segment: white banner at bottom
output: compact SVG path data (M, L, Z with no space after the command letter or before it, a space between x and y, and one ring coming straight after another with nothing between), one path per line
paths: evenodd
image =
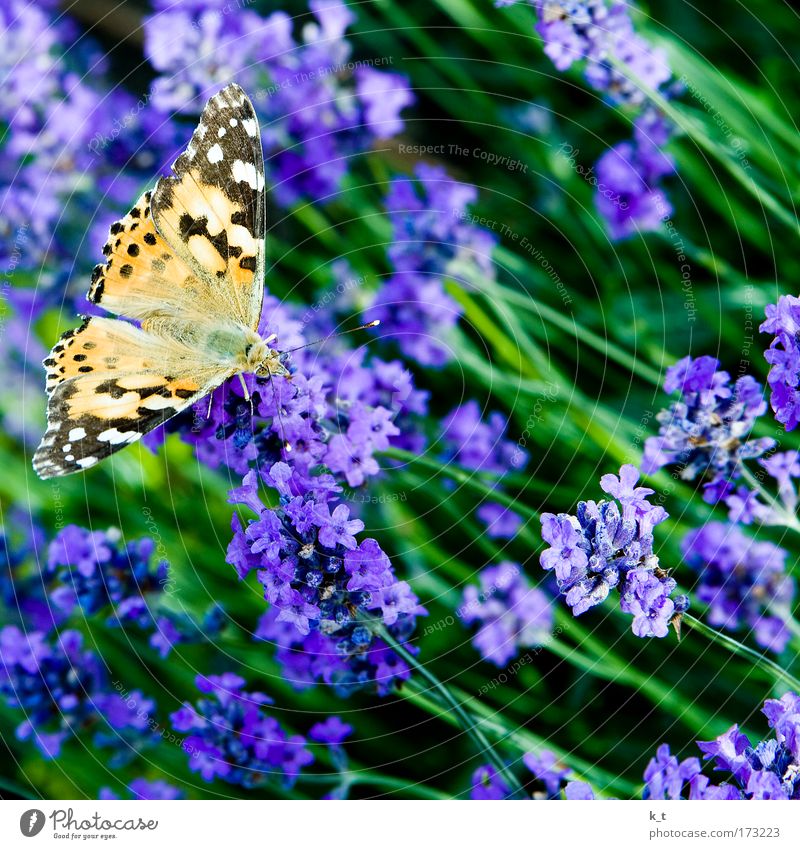
M411 849L443 846L460 849L521 847L571 849L641 849L645 847L796 847L800 845L800 806L770 802L710 802L572 801L539 802L309 801L51 801L0 801L0 847L25 847L87 844L158 849L238 849L242 847L280 847L284 849L351 849L369 844L384 849Z

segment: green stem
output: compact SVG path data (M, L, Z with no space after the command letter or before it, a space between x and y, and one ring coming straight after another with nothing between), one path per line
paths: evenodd
M11 779L1 776L0 777L0 790L5 790L12 794L28 800L33 800L41 797L35 795L28 789L26 789Z
M358 785L366 785L400 791L409 796L431 800L443 800L452 798L447 794L421 783L396 777L368 769L358 770L350 770L341 773L319 774L301 774L298 778L298 784L317 785L344 786L346 789Z
M760 669L764 671L769 671L774 679L792 688L796 693L800 693L800 681L773 661L734 639L717 631L689 614L683 614L683 624L701 633L712 641L726 648L735 654L748 658Z
M638 791L638 785L582 759L523 728L509 726L501 713L489 705L471 698L458 688L453 688L453 693L475 715L481 717L482 725L497 742L512 746L522 754L540 751L544 749L552 751L556 756L575 769L577 779L589 781L600 795L610 792L624 796L634 796ZM403 685L403 691L408 698L424 710L454 726L458 725L457 719L441 705L435 694L412 679Z
M747 177L740 164L730 157L726 151L707 133L705 127L698 128L696 119L678 109L662 94L649 86L631 72L629 65L612 55L608 60L632 82L678 127L687 133L698 146L710 154L721 163L733 178L737 182L765 208L770 210L776 217L794 231L798 231L798 223L795 216L782 206L775 197L761 188L753 179Z
M458 483L479 491L491 500L496 501L511 509L524 515L530 520L537 520L539 516L538 512L498 489L494 489L482 481L475 472L468 473L451 463L445 463L398 448L389 448L380 453L411 465L422 466L438 473L444 474Z
M434 800L443 800L452 798L451 796L440 791L423 784L415 783L389 775L370 771L362 773L348 773L346 777L349 786L353 786L358 784L374 786L394 790L423 799Z
M720 722L687 701L684 695L679 693L655 677L643 674L633 664L622 667L615 663L616 669L610 668L609 658L619 661L609 651L598 657L588 657L562 641L551 640L544 647L571 664L591 675L613 683L627 685L643 695L657 708L666 710L677 719L683 722L695 733L708 728L721 732L725 729Z
M640 361L634 356L616 344L577 323L573 313L567 315L535 298L531 294L517 292L504 285L486 279L476 280L471 278L470 283L489 297L496 297L516 306L527 309L559 329L573 336L580 342L586 344L654 385L660 385L662 377L658 371ZM503 266L514 270L518 274L527 276L528 270L525 262L513 252L501 245L495 248L494 255Z
M446 685L439 680L431 671L389 633L388 629L383 624L372 620L372 630L404 660L424 678L439 695L458 720L463 730L472 737L481 755L485 756L505 779L514 797L524 798L524 791L513 773L494 749L481 728L464 709L462 705L452 694Z

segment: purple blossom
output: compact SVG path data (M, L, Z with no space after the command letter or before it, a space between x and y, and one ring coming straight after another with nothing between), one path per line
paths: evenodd
M477 401L472 400L454 409L444 417L442 437L447 447L447 458L470 470L481 471L503 474L511 468L522 469L527 461L527 454L507 437L508 421L504 415L498 412L492 412L483 421Z
M639 637L655 637L662 638L667 636L669 623L675 612L675 604L670 594L676 587L675 579L667 577L659 577L649 568L637 568L629 570L621 590L621 609L634 617L632 628L634 634Z
M496 243L494 233L473 223L466 208L477 200L477 191L474 186L453 180L442 168L420 163L415 170L416 182L406 177L393 179L385 203L392 223L392 243L387 252L394 272L384 283L364 316L364 321L381 320L381 338L394 340L406 356L427 366L440 367L452 358L447 338L462 312L462 307L445 292L443 278L447 276L462 276L477 272L484 276L494 277L491 255Z
M386 659L383 642L375 638L367 620L374 619L374 611L381 610L378 618L399 639L405 641L413 630L415 617L425 613L409 585L395 578L390 561L375 539L356 540L355 535L364 528L362 520L350 519L348 507L337 503L331 490L306 489L315 482L285 463L276 463L264 476L272 481L278 480L283 491L278 509L268 510L258 496L258 478L253 470L246 475L242 486L229 493L231 502L248 505L258 515L245 526L236 518L233 523L234 536L228 548L228 560L241 576L256 568L266 598L272 605L271 615L264 620L257 634L263 639L272 639L280 645L279 658L288 665L294 662L302 643L306 652L318 651L317 661L306 663L295 678L305 684L319 677L343 690L358 686L377 685L382 692L387 692L393 679L407 676L407 666L388 676L386 685L375 678ZM360 670L355 680L345 674L351 666Z
M547 749L539 753L528 753L523 756L523 762L537 780L543 782L548 798L557 798L565 779L571 774L571 770L561 765L555 755Z
M387 279L376 295L372 304L363 317L365 322L380 321L380 334L383 339L396 342L405 356L425 366L441 367L453 357L446 343L447 332L455 326L462 311L458 303L445 293L442 281L437 277L427 276L414 272L400 272Z
M592 175L591 180L596 189L595 204L606 221L611 238L615 240L627 238L638 232L658 230L673 210L658 181L674 171L673 160L661 150L672 134L671 125L649 104L640 82L670 98L676 89L665 50L655 47L635 32L627 4L610 0L529 0L537 15L536 29L544 42L544 51L558 71L565 71L582 62L584 76L591 87L602 94L613 104L623 103L641 111L635 121L633 138L610 148L597 163L597 176Z
M472 783L470 794L471 800L493 801L506 799L510 794L510 789L506 782L492 765L485 765L476 769L472 776Z
M606 221L611 239L620 240L641 232L659 230L663 223L672 213L672 207L660 185L660 181L674 172L673 161L642 130L633 140L620 143L610 148L597 162L597 192L595 198L596 206ZM637 122L637 126L651 120L646 112Z
M120 765L153 740L147 733L147 714L154 704L137 691L127 694L125 699L111 689L100 660L92 651L84 648L82 635L72 629L50 637L39 631L24 633L15 625L9 625L0 630L0 694L10 708L21 710L25 718L16 728L17 739L33 741L45 759L58 757L64 744L71 738L93 731L95 745L112 748L111 765Z
M611 101L640 105L646 96L626 74L611 63L612 58L624 63L631 74L656 91L672 78L665 50L654 47L635 33L627 4L604 0L586 0L580 3L569 0L530 0L537 14L537 30L545 42L544 50L559 71L567 70L575 63L585 61L584 74L590 85L608 96Z
M378 138L386 138L394 136L402 131L404 125L400 115L401 110L414 104L414 97L409 89L407 79L402 75L377 71L366 66L358 69L355 76L357 94L363 105L365 122L370 131Z
M774 735L754 746L736 724L712 741L698 741L697 745L706 761L711 765L716 779L721 773L725 780L715 784L706 776L700 773L698 758L689 758L680 763L670 754L668 744L662 744L646 769L644 798L654 799L753 800L799 800L800 793L800 697L790 691L780 699L768 699L762 708Z
M58 584L50 593L51 601L65 614L69 614L76 605L89 616L110 606L113 610L109 617L109 623L134 622L144 627L152 627L152 617L148 604L148 597L158 596L167 582L167 562L152 563L155 547L154 541L146 537L124 545L117 529L92 532L71 524L56 536L49 546L47 568L51 576L57 578Z
M548 750L538 752L524 754L522 759L525 766L529 771L535 784L530 797L534 800L554 800L559 799L588 800L596 798L590 785L583 781L569 780L573 775L573 771L562 764L554 753ZM473 774L470 795L471 800L502 800L512 798L510 789L506 781L491 764L479 767Z
M301 635L293 624L278 621L276 608L272 607L262 616L256 630L256 638L274 644L276 660L281 664L283 677L294 689L303 690L318 682L328 685L339 695L348 696L358 689L374 689L381 696L393 692L397 684L409 678L411 673L407 664L378 637L373 637L366 627L343 628L329 635L318 630L311 630L308 635ZM395 637L407 639L413 630L413 618L401 617L392 627Z
M731 495L731 484L740 477L741 462L761 456L774 446L774 440L767 438L749 439L750 433L756 421L767 409L759 385L751 376L740 377L732 386L727 372L718 370L719 362L711 357L686 357L667 370L664 387L667 392L680 392L680 398L656 416L660 424L659 436L646 439L642 468L645 474L651 474L665 466L679 466L682 479L704 479L704 498L712 503Z
M317 723L310 728L309 732L309 736L313 741L334 746L339 745L353 733L353 726L343 722L338 716L331 716L323 722Z
M699 582L695 592L698 600L708 606L708 621L713 626L735 631L751 628L757 643L768 650L781 652L791 636L785 623L790 614L795 588L794 579L785 572L788 552L768 541L757 541L745 535L739 527L718 522L709 522L701 528L688 533L682 543L683 554L687 564L699 574Z
M217 0L206 0L188 6L162 3L144 23L146 56L159 75L153 87L153 102L160 112L197 114L209 95L234 78L251 93L260 119L269 181L280 203L286 206L306 196L323 201L337 191L346 173L348 160L356 153L368 149L372 141L396 135L404 127L399 113L414 100L405 76L370 68L359 68L355 76L349 63L351 47L344 34L356 16L340 0L318 0L309 4L313 19L296 34L292 19L281 10L264 17L252 9L240 9L229 15Z
M686 596L670 597L677 583L663 571L653 550L653 528L668 517L664 508L649 503L647 498L653 491L645 487L636 487L640 472L630 464L622 465L619 476L603 475L601 487L620 501L579 502L576 515L543 513L541 518L543 539L550 545L539 557L543 569L554 570L559 589L565 594L566 602L576 616L603 602L615 587L620 586L621 609L633 616L632 631L639 637L664 637L674 616L689 608Z
M493 539L511 539L515 537L523 522L522 517L512 510L496 502L485 502L476 511L476 516L486 527L487 536Z
M163 780L157 780L149 781L142 778L138 778L131 781L129 785L127 798L142 800L174 800L186 798L184 791ZM109 788L105 787L100 789L98 796L98 800L113 800L121 798Z
M318 504L315 510L316 523L319 529L318 534L318 541L324 546L334 549L339 545L352 550L358 546L354 535L364 529L364 523L359 519L349 519L350 512L348 506L340 504L335 507L332 514L327 504Z
M263 707L273 701L263 693L244 691L244 679L230 673L220 676L197 676L196 685L202 696L193 704L187 703L171 715L173 728L187 735L183 742L183 749L190 754L189 767L207 781L219 778L228 783L250 788L278 779L287 787L291 787L303 769L315 760L306 747L305 737L288 733L275 718L267 714Z
M779 496L788 513L792 514L796 511L797 503L797 491L792 479L800 477L800 452L793 450L782 452L777 452L766 458L759 460L759 463L776 482Z
M508 438L508 419L500 412L491 412L483 420L478 402L473 399L451 411L443 418L442 437L444 447L443 460L452 461L469 470L492 473L497 476L502 476L510 470L521 470L527 463L527 452ZM481 504L476 511L477 518L486 525L488 537L496 538L511 538L522 523L521 517L512 510L494 502L489 501ZM496 476L490 483L496 486L501 482Z
M667 799L676 800L688 797L682 794L688 791L691 780L700 773L700 764L698 758L694 757L688 758L681 762L670 753L669 744L662 744L658 749L656 755L649 763L644 773L645 787L643 794L643 799L662 800Z
M488 566L479 573L479 586L470 585L465 588L461 604L457 612L464 623L479 625L471 643L482 657L498 666L502 666L518 654L521 649L540 645L548 640L553 630L553 612L551 602L542 591L531 586L518 565L504 561L497 566Z
M760 332L770 334L774 337L764 357L770 365L768 381L771 391L770 401L777 421L783 424L787 432L795 429L800 419L800 395L798 395L798 383L800 383L800 348L798 344L798 332L800 332L800 298L789 295L780 296L776 304L766 305L766 319L760 326Z

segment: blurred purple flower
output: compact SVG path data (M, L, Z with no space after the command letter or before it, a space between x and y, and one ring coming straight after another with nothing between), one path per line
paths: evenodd
M766 320L760 325L759 332L772 334L774 338L764 355L770 366L768 381L771 391L771 404L776 420L784 425L787 432L795 429L800 419L800 395L798 395L798 383L800 383L800 347L798 343L798 333L800 333L800 298L789 295L780 296L776 304L769 304L766 308Z
M479 573L479 586L469 585L465 588L457 613L465 624L478 624L479 628L472 641L473 645L483 658L499 666L503 666L523 649L540 645L550 638L553 628L553 611L551 602L541 590L531 587L518 565L506 561L496 566L488 566Z
M709 522L701 528L687 533L681 545L686 563L699 574L699 583L696 590L697 599L708 606L708 617L710 625L734 631L752 629L756 642L768 650L779 652L785 648L790 636L786 621L790 614L795 591L794 579L785 572L788 552L768 541L757 541L745 535L737 526L716 522Z

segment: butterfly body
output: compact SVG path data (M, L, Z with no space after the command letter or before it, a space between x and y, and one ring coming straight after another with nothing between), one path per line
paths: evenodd
M32 463L42 479L83 471L174 416L238 373L252 373L260 377L289 376L278 351L257 333L263 300L264 242L266 227L263 156L256 115L241 87L232 83L210 99L188 146L172 166L173 175L160 178L153 192L145 192L126 216L112 226L103 253L106 259L93 273L87 300L119 318L93 316L62 336L45 360L49 425Z

